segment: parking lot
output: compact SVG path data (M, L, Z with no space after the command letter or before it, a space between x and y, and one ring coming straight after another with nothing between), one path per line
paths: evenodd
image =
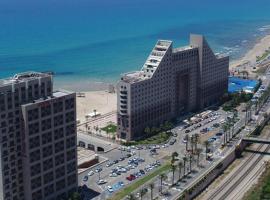
M116 149L102 155L108 159L108 161L93 167L80 174L79 175L79 180L81 185L85 185L100 194L93 199L105 199L112 195L117 191L126 186L134 182L134 180L141 178L155 169L164 162L163 158L170 156L174 152L178 152L180 160L187 153L186 150L185 139L186 135L192 136L197 133L200 137L200 143L198 147L203 149L202 155L205 153L203 141L208 140L210 144L209 147L213 155L213 159L218 158L223 155L217 151L222 143L222 130L221 132L222 124L226 122L227 117L232 115L231 113L227 113L221 110L216 111L211 111L204 115L200 114L188 122L185 120L181 122L175 127L172 130L174 136L165 144L155 145L134 146L128 147L120 146Z

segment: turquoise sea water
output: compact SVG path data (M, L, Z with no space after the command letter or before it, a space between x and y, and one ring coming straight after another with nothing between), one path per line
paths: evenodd
M30 70L45 71L52 71L56 72L55 82L62 87L71 88L72 85L95 82L114 82L119 79L119 74L130 71L140 69L157 39L168 39L173 40L175 46L188 44L189 33L195 33L204 34L213 48L218 52L228 52L234 60L244 54L257 39L270 32L270 0L247 0L243 1L227 0L191 0L187 1L177 0L74 0L48 0L44 1L28 0L0 0L0 77L6 77L18 72Z

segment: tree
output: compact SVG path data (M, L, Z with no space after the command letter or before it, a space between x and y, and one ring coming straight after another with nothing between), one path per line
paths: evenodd
M94 117L96 117L96 113L98 111L95 109L93 110L94 114Z
M151 129L148 127L146 127L144 132L148 135L151 135Z
M88 132L88 123L86 121L85 126L86 132Z
M184 141L185 139L186 143L186 151L188 151L188 147L189 139L189 135L185 135Z
M209 141L208 140L204 141L206 155L206 159L207 161L207 157L208 151Z
M169 130L172 129L173 125L171 122L167 121L164 123L164 127L167 132Z
M226 145L227 141L227 132L229 127L227 123L225 123L222 127L224 134L223 139L224 137L224 145Z
M189 163L190 167L189 168L191 173L192 169L192 165L193 155L191 153L189 156Z
M200 135L197 133L194 134L195 138L195 151L197 151L197 144L199 143L200 139Z
M197 158L197 167L199 167L200 157L201 152L202 154L202 149L201 148L197 148L196 152Z
M172 185L174 185L174 181L175 175L176 165L173 165L172 163L171 167L173 176L172 177Z
M135 195L131 193L131 195L130 193L127 197L128 200L136 200L136 199Z
M191 148L191 152L193 155L194 151L195 138L193 134L190 139Z
M183 157L183 159L184 165L183 163L184 167L184 175L185 177L186 164L186 163L188 159L186 155Z
M143 196L145 195L147 191L146 188L142 188L142 190L141 188L139 192L140 196L141 200L142 200Z
M151 130L151 134L156 134L157 132L157 128L156 127L152 127Z
M181 162L178 163L179 177L179 181L181 178L181 172L183 167L183 163Z
M68 199L69 200L81 200L80 194L77 192L73 192L75 193L72 193Z
M162 189L163 183L164 180L168 178L167 177L166 174L162 173L160 176L160 185L161 183L160 190L161 194L162 193Z
M151 200L153 200L153 192L155 185L153 182L149 184L149 186L151 194Z
M176 160L176 156L177 158L179 154L177 152L173 152L171 156L171 164L174 164Z

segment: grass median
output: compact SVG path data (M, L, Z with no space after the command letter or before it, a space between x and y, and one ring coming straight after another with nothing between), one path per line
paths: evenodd
M149 181L160 174L164 172L169 170L170 168L170 164L169 162L165 164L156 169L155 171L149 174L138 180L121 190L116 193L115 194L113 197L109 198L109 200L118 200L122 199L129 194L133 192L141 186Z

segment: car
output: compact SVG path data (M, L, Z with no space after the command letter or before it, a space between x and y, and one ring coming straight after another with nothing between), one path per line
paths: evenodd
M136 179L135 175L131 174L127 177L125 178L130 181L131 181Z
M122 181L121 181L117 183L121 186L124 186L124 182Z
M170 145L174 145L176 141L176 139L174 139L169 142Z
M224 134L222 132L218 132L217 134L216 132L216 136L222 136Z
M221 125L219 123L215 123L214 122L213 127L217 128Z
M113 189L111 186L107 186L107 190L111 193L115 191Z
M191 131L188 129L184 131L186 132L184 133L189 133Z
M126 158L128 158L132 156L130 153L126 155Z
M183 139L182 140L183 143L187 143L187 140Z
M105 180L101 179L97 181L98 186L99 185L106 184L108 182Z
M88 176L92 176L94 173L94 171L89 171L88 174Z
M114 160L113 163L116 164L120 161L117 160Z
M85 183L88 179L88 176L84 176L83 180Z
M145 171L141 169L142 170L139 170L142 175L146 174L145 173Z
M211 138L209 138L208 141L209 142L211 143L215 141L215 139Z
M95 172L98 173L102 171L102 168L100 167L98 168L96 168Z
M112 173L108 176L113 177L117 177L119 175L116 173Z
M113 163L109 162L106 164L106 167L109 167L113 165Z

